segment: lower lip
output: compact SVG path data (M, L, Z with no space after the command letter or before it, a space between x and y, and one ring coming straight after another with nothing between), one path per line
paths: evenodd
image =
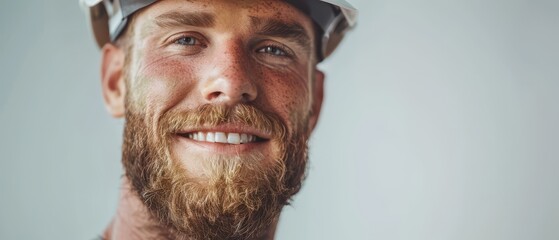
M265 144L269 142L269 140L259 142L255 142L239 144L233 144L212 142L198 141L185 137L177 135L175 137L180 143L185 144L187 148L196 148L200 149L214 153L220 153L225 154L229 153L233 154L237 154L245 152L250 152L255 150L258 148L262 148Z

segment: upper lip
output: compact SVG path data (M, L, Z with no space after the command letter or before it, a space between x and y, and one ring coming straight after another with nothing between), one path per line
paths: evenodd
M259 138L264 139L271 139L273 134L253 127L248 125L228 124L224 124L216 126L206 126L194 127L180 130L175 134L182 135L191 133L202 132L213 132L236 133L253 135Z

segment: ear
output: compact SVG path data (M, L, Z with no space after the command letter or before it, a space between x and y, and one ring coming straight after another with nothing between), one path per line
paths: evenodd
M101 76L103 96L106 108L111 115L116 118L120 118L124 116L125 108L124 104L125 96L125 83L123 75L123 71L125 56L124 52L119 48L112 44L108 43L103 46L102 53L102 61Z
M313 131L317 124L319 117L321 109L324 96L324 84L325 74L321 71L317 69L315 69L315 76L313 90L313 95L311 110L311 114L309 120L309 134Z

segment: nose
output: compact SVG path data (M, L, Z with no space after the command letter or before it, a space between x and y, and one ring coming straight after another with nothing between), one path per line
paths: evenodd
M257 96L257 88L253 80L256 76L251 72L249 60L247 58L246 54L239 48L233 48L237 50L231 50L232 48L229 48L229 50L216 55L211 65L213 65L206 80L201 85L201 93L207 103L218 103L232 105L239 103L246 103L255 100Z

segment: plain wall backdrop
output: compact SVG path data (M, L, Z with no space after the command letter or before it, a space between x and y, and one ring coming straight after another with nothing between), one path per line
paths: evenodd
M347 37L334 55L320 66L327 73L326 98L320 122L311 141L309 177L293 205L285 208L277 235L280 240L364 239L401 240L467 240L476 239L499 240L559 240L559 0L350 0L360 11L358 27ZM121 175L120 150L123 121L111 119L102 103L99 72L100 56L77 0L51 1L4 1L0 2L0 239L92 239L103 231L115 212Z

